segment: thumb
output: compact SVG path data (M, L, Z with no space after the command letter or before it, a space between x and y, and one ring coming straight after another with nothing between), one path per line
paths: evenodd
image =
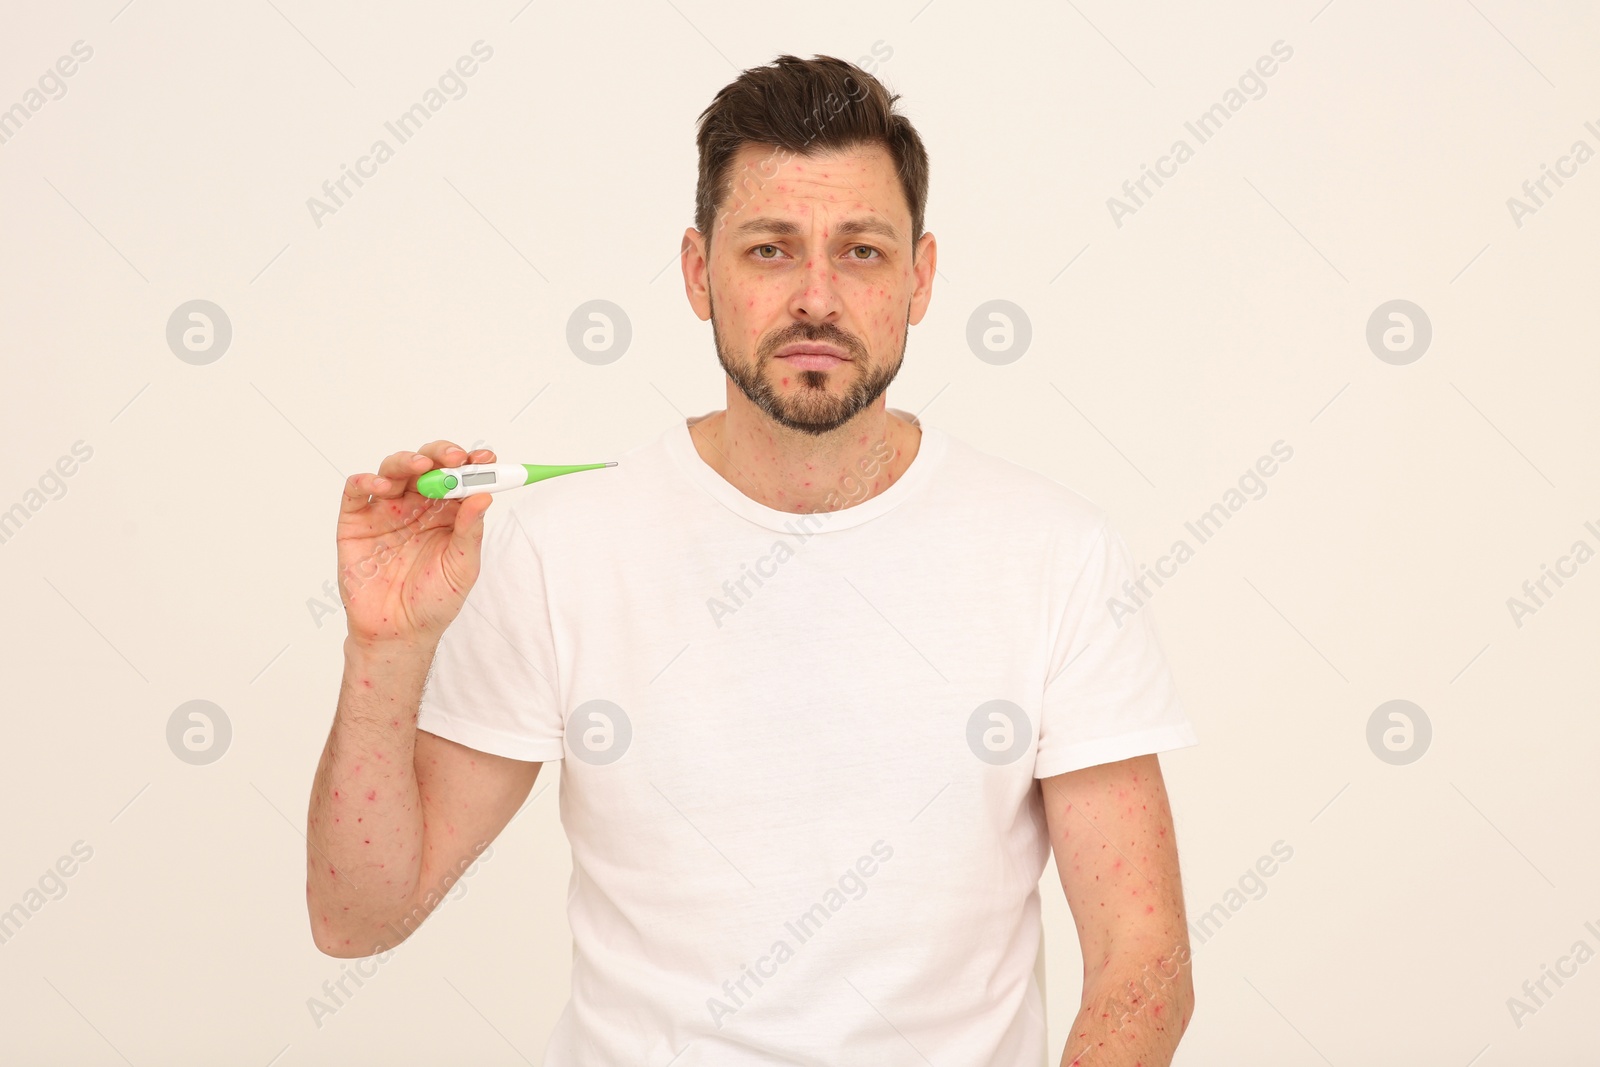
M483 493L470 496L463 500L455 514L451 538L447 547L446 566L462 580L457 583L458 588L468 588L475 583L479 569L484 527L483 517L492 500L492 494Z

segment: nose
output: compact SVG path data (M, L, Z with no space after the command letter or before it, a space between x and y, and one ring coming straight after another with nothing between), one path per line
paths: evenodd
M833 264L821 255L810 255L797 276L797 290L791 301L791 313L798 318L815 322L834 322L841 316L842 307Z

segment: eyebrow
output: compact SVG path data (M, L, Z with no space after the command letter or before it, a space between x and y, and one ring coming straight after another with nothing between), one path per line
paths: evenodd
M871 216L843 220L833 228L834 235L842 239L864 235L874 235L897 242L901 239L899 230L882 218ZM763 216L748 220L733 229L732 236L737 239L756 233L792 237L801 235L801 226L789 220Z

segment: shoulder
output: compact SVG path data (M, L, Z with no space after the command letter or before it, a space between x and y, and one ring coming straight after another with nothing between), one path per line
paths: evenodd
M1076 489L1021 462L988 452L946 431L940 431L944 438L941 497L953 505L971 513L980 513L1020 530L1043 529L1076 541L1092 541L1109 520L1105 508Z

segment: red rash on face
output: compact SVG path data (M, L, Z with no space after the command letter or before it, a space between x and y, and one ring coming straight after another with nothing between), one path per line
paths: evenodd
M367 800L372 801L376 800L376 790L369 790L369 791L366 797Z
M875 204L885 192L896 192L893 161L885 150L878 148L840 154L834 166L843 166L838 183L831 180L832 171L807 171L804 162L787 162L788 177L757 188L750 198L740 197L735 213L746 218L773 217L793 223L798 231L790 237L751 231L714 260L708 282L732 313L720 327L724 336L744 338L744 361L753 361L763 342L803 321L830 322L869 352L901 352L905 331L901 325L915 278L910 262L911 249L878 237L863 242L879 251L865 260L854 254L858 247L836 247L831 236L842 219L885 217ZM785 377L777 361L769 363L785 393L797 388L802 380ZM904 233L909 223L900 204L887 220ZM758 245L775 245L779 253L770 259L756 254ZM847 365L842 374L829 375L843 386L854 372ZM752 168L761 157L755 153L746 160ZM826 270L826 280L813 275Z

